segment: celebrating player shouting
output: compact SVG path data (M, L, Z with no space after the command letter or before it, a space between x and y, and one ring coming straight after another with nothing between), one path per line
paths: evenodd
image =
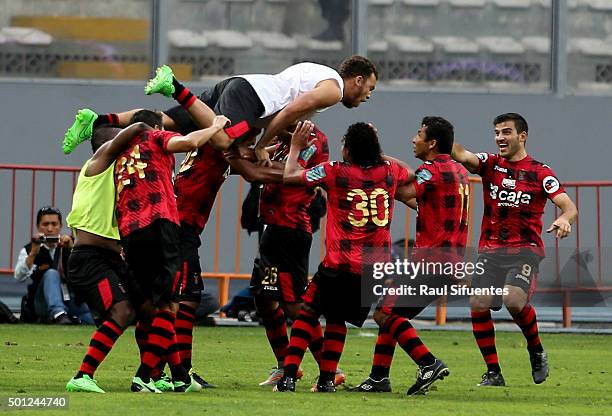
M542 230L542 215L548 198L563 212L546 231L555 233L557 238L564 238L570 233L572 224L578 214L576 208L550 167L531 158L527 153L525 147L528 136L528 123L519 113L506 113L494 118L495 140L499 150L499 154L471 153L458 144L453 146L452 157L463 164L470 172L479 174L483 181L484 212L479 245L479 262L484 263L484 274L474 277L472 287L503 286L506 292L502 301L526 337L534 383L539 384L545 381L549 373L547 358L539 337L535 310L529 301L534 289L538 266L545 254L543 241L540 235ZM472 296L470 300L473 332L488 369L479 386L504 386L505 382L501 372L495 345L495 334L490 308L501 307L499 300L491 296Z

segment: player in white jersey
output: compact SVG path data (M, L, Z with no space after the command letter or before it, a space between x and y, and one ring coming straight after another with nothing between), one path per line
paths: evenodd
M196 112L201 123L211 124L216 114L225 114L231 121L231 125L216 134L209 143L218 150L226 150L234 142L246 138L253 129L266 128L255 150L258 160L265 165L271 165L266 147L274 137L296 122L341 102L348 108L353 108L368 100L377 82L378 74L374 64L364 57L352 56L341 63L338 71L323 65L307 62L294 65L275 75L255 74L235 76L222 81L202 93L199 100L177 80L168 66L158 68L156 75L145 87L145 94L159 93L176 99L180 105L164 111L164 127L169 130L178 131L184 134L206 126L195 125L190 116ZM110 115L98 115L89 109L79 110L75 122L67 132L64 141L64 150L68 152L81 141L87 139L88 134L96 124L112 118L114 124L123 125L136 110Z

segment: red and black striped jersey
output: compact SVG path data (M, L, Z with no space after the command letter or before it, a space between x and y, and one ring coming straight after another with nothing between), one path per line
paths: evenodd
M172 180L175 161L174 154L167 151L168 140L180 134L174 132L158 130L144 132L133 139L129 147L118 156L115 163L115 183L117 192L116 215L121 237L125 238L132 232L145 227L158 219L166 219L178 224L179 222Z
M465 248L467 239L467 227L469 204L469 179L467 170L460 164L451 159L450 155L440 154L434 160L424 162L415 172L416 179L414 183L416 190L418 209L416 224L416 231L415 248L443 247L448 248Z
M182 163L176 176L174 186L180 222L196 227L198 234L202 232L207 222L217 194L229 172L229 165L222 152L215 150L209 143L188 153Z
M484 153L478 153L479 165L477 173L482 177L483 185L484 210L479 247L481 252L499 248L532 247L538 248L537 253L544 256L544 246L541 236L543 223L542 218L547 199L552 199L565 191L555 174L549 166L535 160L528 156L518 162L510 162L499 155Z
M373 263L390 261L391 246L390 229L394 204L394 199L397 188L408 180L409 171L391 160L378 165L364 168L345 162L326 162L303 172L303 178L310 187L321 186L327 190L327 199L328 213L326 229L326 251L323 266L352 273L361 274L364 267Z
M316 194L308 187L287 186L279 184L266 184L263 188L260 198L260 218L267 225L273 224L294 229L300 229L308 233L312 232L308 209ZM315 128L315 141L300 153L298 160L301 166L307 169L318 165L329 160L329 153L328 140L324 133ZM278 161L285 162L289 152L290 142L282 142L271 159Z

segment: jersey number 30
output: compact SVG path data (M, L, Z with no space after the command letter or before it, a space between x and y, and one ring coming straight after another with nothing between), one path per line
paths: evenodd
M348 219L351 225L358 227L364 227L369 219L376 225L382 227L387 225L389 221L389 194L385 189L379 188L375 188L369 195L362 189L356 188L347 193L347 200L351 202L356 201L355 208L361 212L360 219L357 219L352 209L348 215ZM382 207L380 207L378 201L382 198ZM383 213L382 219L379 215L379 212Z

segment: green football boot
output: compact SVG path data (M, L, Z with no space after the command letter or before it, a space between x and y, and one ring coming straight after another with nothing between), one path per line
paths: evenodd
M89 375L84 375L80 378L73 378L67 383L66 387L66 391L71 392L81 392L102 393L106 393L97 384L96 380L92 379Z
M174 88L173 81L174 75L171 68L167 65L163 65L156 70L156 74L154 78L150 79L145 86L144 91L146 95L151 95L155 93L161 94L167 97L172 97L172 95L175 91L175 86Z
M89 139L91 139L93 131L93 123L99 116L93 111L89 109L81 109L76 114L74 123L72 125L66 132L63 141L63 151L65 154L69 154L81 143Z
M188 385L186 382L178 380L174 381L173 380L174 392L186 392L184 393L201 391L202 390L202 386L200 386L190 375L190 382Z
M163 393L155 385L151 379L147 384L139 377L134 377L131 386L130 391L137 393Z

